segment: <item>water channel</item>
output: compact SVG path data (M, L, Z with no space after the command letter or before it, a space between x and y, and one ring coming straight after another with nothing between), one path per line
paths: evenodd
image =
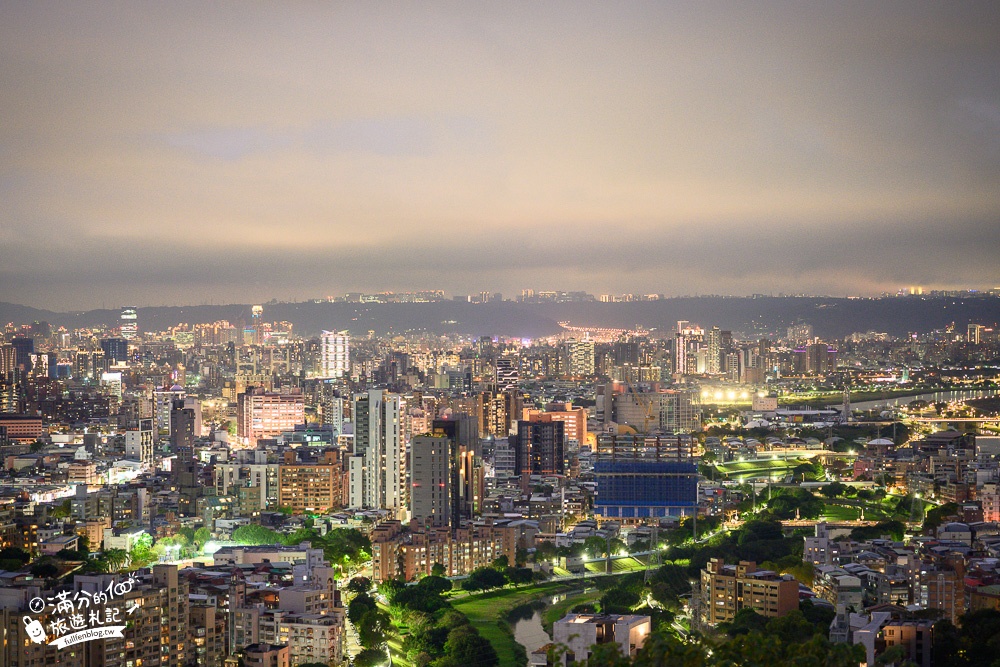
M851 402L851 409L864 411L884 407L891 407L904 406L913 401L920 400L931 402L943 402L960 401L978 398L994 397L1000 394L997 390L951 390L917 395L858 402Z
M542 625L541 612L536 610L530 619L524 619L517 621L513 629L515 641L523 647L529 655L533 651L551 642L551 638L545 631Z
M549 607L566 599L594 589L582 589L547 597L540 600L545 606L540 610L535 610L531 618L518 620L513 627L513 633L516 642L525 648L528 654L552 641L551 637L544 629L542 623L542 612Z

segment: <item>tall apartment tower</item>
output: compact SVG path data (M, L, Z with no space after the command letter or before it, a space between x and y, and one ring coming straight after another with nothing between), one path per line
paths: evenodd
M10 343L13 347L15 351L15 365L20 371L26 375L31 372L33 364L32 359L32 355L34 355L34 339L29 337L19 336L15 336Z
M154 423L152 417L143 417L125 421L125 452L128 459L151 465L154 461Z
M432 423L432 431L434 435L444 435L449 441L449 460L450 520L452 528L459 528L464 521L469 521L481 513L485 490L484 470L482 463L478 423L474 417L464 414L457 414L449 419L435 419Z
M189 621L189 585L186 577L180 576L176 565L161 565L153 566L153 585L161 590L163 600L160 636L161 654L160 666L165 667L183 667L188 664L189 652L194 653L194 649L187 640Z
M4 380L15 371L17 364L16 365L17 354L13 344L0 345L0 381Z
M722 332L719 327L713 327L707 334L707 342L708 348L705 371L709 374L719 374L722 369L721 365L722 343Z
M330 379L338 379L348 376L350 371L349 350L350 336L346 330L337 332L324 330L321 335L321 352L320 377Z
M674 341L674 356L673 360L674 364L673 369L675 374L679 374L684 375L687 371L687 341L685 336L682 332L678 332L675 336Z
M518 390L519 376L518 363L516 359L501 357L496 360L495 371L497 391L501 392L514 391Z
M571 340L567 343L569 363L569 375L575 377L589 377L595 374L595 343L587 337L582 340Z
M615 343L613 347L613 362L615 366L623 366L628 365L635 366L639 366L639 346L638 342L630 340L622 340Z
M128 340L123 337L121 338L112 338L99 340L99 344L109 365L116 364L120 364L128 361Z
M339 435L343 430L343 424L345 417L344 411L345 405L337 386L335 383L328 381L319 385L317 398L320 407L321 423L332 427Z
M257 346L261 345L263 341L262 319L263 307L262 305L254 305L251 309L251 336L250 343Z
M357 508L389 509L400 518L405 518L408 492L405 486L408 482L404 445L401 429L401 400L399 396L380 390L370 390L364 393L355 395L353 401L353 414L355 426L354 453L349 462L349 506Z
M518 433L509 439L515 448L515 461L516 473L524 478L533 474L544 475L565 475L565 424L559 421L547 422L531 422L518 420Z
M129 341L136 339L138 336L138 330L137 313L135 307L124 307L120 315L120 329L121 337Z
M415 436L411 442L411 468L410 511L411 519L419 522L423 525L437 527L449 527L451 519L451 441L443 434L427 434Z
M182 516L191 516L196 514L196 500L203 492L197 472L197 465L194 459L195 429L195 414L193 409L185 407L184 399L175 399L170 414L171 429L170 438L171 449L176 455L172 467L173 484L179 493L178 510Z

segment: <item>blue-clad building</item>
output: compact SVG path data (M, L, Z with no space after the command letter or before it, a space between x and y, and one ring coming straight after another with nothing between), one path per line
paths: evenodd
M684 441L685 436L623 436L601 435L598 442L598 456L594 468L597 486L594 508L596 516L612 519L649 518L690 515L696 511L698 500L698 469L691 454L692 448L690 440Z

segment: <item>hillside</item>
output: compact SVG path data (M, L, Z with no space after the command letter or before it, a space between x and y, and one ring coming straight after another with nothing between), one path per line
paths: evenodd
M1000 322L1000 298L959 299L942 297L855 299L820 297L686 297L647 302L617 303L556 303L536 304L500 303L474 304L449 301L417 304L301 303L266 303L264 321L292 321L296 331L311 336L325 329L347 329L357 336L372 330L381 335L418 331L534 338L558 333L560 320L579 326L625 328L639 326L660 331L672 331L678 320L688 320L706 326L719 326L747 336L783 333L785 327L796 322L812 323L816 335L835 339L857 331L883 331L897 336L941 328L953 322L962 331L969 322L992 324ZM139 308L140 327L144 330L162 330L183 321L192 324L226 320L235 323L249 319L249 304ZM56 313L14 304L0 303L0 322L28 323L37 319L69 328L116 324L119 310L97 310L69 313Z

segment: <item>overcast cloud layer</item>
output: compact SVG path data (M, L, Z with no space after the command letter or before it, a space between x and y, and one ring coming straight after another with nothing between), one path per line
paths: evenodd
M1000 4L984 3L454 3L271 3L3 3L0 16L0 299L56 309L308 298L361 290L441 289L459 294L523 289L584 289L596 293L773 293L873 294L917 283L928 288L1000 286Z

